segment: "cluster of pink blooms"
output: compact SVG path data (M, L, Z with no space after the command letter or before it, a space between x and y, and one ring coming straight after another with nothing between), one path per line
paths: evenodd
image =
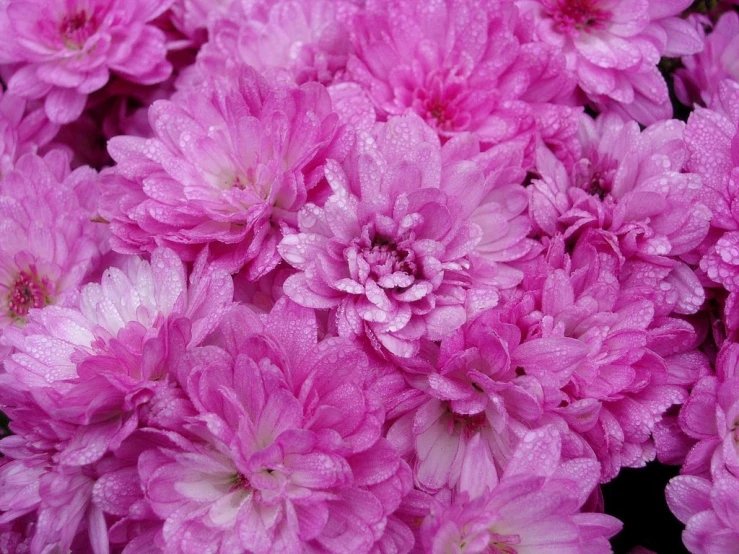
M682 468L664 492L670 509L685 526L683 542L692 554L739 553L739 21L734 0L696 7L679 0L0 0L0 409L11 423L0 443L0 551L4 554L606 554L623 524L605 512L600 485L654 460Z

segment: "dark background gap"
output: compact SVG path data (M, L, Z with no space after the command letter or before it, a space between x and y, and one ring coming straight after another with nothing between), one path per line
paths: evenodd
M689 554L680 540L683 526L670 512L665 500L664 491L667 482L679 473L679 468L675 466L666 466L655 462L649 464L644 468L635 469L623 468L615 479L602 486L606 512L624 522L623 530L611 540L615 554L628 554L633 547L642 546L660 554Z

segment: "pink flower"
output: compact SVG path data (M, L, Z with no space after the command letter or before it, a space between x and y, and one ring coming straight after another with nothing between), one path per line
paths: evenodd
M338 334L349 337L367 337L374 348L404 358L416 355L421 337L437 341L463 324L468 316L498 302L498 287L513 286L504 270L500 276L494 262L485 260L475 249L485 238L485 231L470 219L486 193L485 180L480 168L474 164L441 166L442 156L437 135L415 115L393 118L380 127L376 139L363 135L358 140L357 146L343 166L331 161L325 170L332 194L321 208L310 203L299 213L299 233L285 236L279 246L281 256L299 272L287 279L284 286L286 294L299 304L316 309L334 309ZM526 237L513 233L515 243Z
M531 217L536 230L551 237L560 232L571 242L583 229L598 228L612 233L625 260L621 277L628 286L648 287L660 313L695 313L703 303L705 291L687 262L696 262L696 249L708 234L711 212L702 202L703 189L698 175L685 172L688 149L687 140L683 139L685 125L675 119L657 123L640 132L637 122L627 121L608 113L593 120L588 116L582 117L580 134L583 154L570 172L545 149L539 149L536 167L543 178L534 180L528 190Z
M0 522L13 520L33 511L38 523L33 532L32 552L55 546L65 552L86 527L94 554L108 552L108 522L130 525L148 521L145 506L133 509L139 482L122 490L117 474L135 469L141 450L141 437L136 438L137 428L146 427L150 433L143 436L149 449L161 444L154 429L177 429L194 410L168 373L182 358L187 349L197 346L215 327L231 302L232 288L228 274L203 267L202 258L194 270L188 289L183 264L172 251L156 250L150 263L130 258L123 270L113 267L106 271L101 283L86 284L80 295L79 308L48 307L31 312L26 327L5 332L15 350L0 377L0 403L13 422L11 426L15 434L0 441L0 449L10 462L0 468L0 479L5 496L0 499ZM106 486L112 487L107 493L118 495L116 501L105 497Z
M540 382L533 376L521 375L512 359L521 339L520 328L501 320L500 314L487 310L443 340L439 349L427 343L417 361L431 366L428 372L408 374L408 380L416 390L403 395L412 409L395 421L388 431L388 438L404 456L414 461L415 479L422 489L434 492L444 487L459 487L465 467L475 466L478 481L492 488L495 484L497 468L505 467L519 436L543 415L543 390ZM553 362L551 371L558 370Z
M91 216L81 204L80 198L97 178L95 171L85 167L70 172L68 158L59 150L51 152L42 158L34 154L24 154L0 181L0 231L4 239L0 243L0 329L9 325L24 325L31 310L51 305L68 306L76 302L81 284L95 268L104 247L104 227L91 221Z
M491 487L480 488L473 463L465 469L467 483L461 493L454 494L451 503L446 506L435 506L424 522L421 531L425 551L434 554L453 552L468 554L495 552L557 552L558 554L588 552L603 554L612 552L608 539L620 530L621 524L615 518L603 514L581 513L580 509L597 484L599 471L597 462L582 458L561 462L561 438L551 426L526 433L498 481L497 475Z
M0 180L13 168L16 161L20 156L26 153L36 153L37 149L47 144L54 136L58 130L58 126L49 122L42 109L30 109L27 102L22 98L0 90Z
M716 229L703 245L707 250L699 265L709 279L723 286L729 293L724 309L726 327L730 330L739 329L739 307L737 303L738 264L735 251L739 240L739 213L735 198L739 180L739 95L739 83L725 79L720 83L710 103L710 109L696 107L689 119L686 131L686 140L690 153L688 168L702 176L704 185L703 190L704 201L713 212L712 225Z
M82 288L78 308L49 307L32 313L25 328L6 332L6 339L17 350L6 362L4 380L10 390L27 391L50 418L74 425L73 438L62 450L59 460L64 464L78 466L94 462L118 445L136 429L147 403L159 393L167 395L171 383L165 378L169 368L186 349L198 345L216 325L231 301L233 290L229 275L210 268L203 268L202 260L194 272L188 289L183 264L172 251L161 249L153 252L151 264L135 258L128 260L123 270L113 267L107 269L100 284L92 283Z
M723 230L732 231L739 229L739 219L734 214L733 199L739 178L739 152L736 145L739 134L739 84L729 80L725 80L718 84L716 93L711 100L709 108L696 106L689 118L684 137L689 155L686 166L686 170L699 174L703 181L703 200L713 213L712 226Z
M721 470L728 470L739 477L739 437L735 431L739 422L739 345L726 342L719 353L716 362L716 375L705 376L696 384L681 410L678 421L683 432L696 442L688 453L681 473L703 476L707 476Z
M337 75L344 71L351 49L348 27L349 20L359 10L350 0L262 0L251 5L235 2L230 10L217 17L210 26L212 38L203 48L199 56L199 63L209 68L250 65L270 80L302 84L309 81L317 81L327 85L334 81Z
M60 444L64 444L70 437L70 426L56 421L39 411L32 401L27 401L24 406L11 406L10 414L14 421L12 425L16 434L0 440L0 450L4 457L0 469L0 524L12 528L19 536L13 542L24 542L28 549L19 552L37 552L52 551L56 548L62 551L68 551L78 532L89 508L93 481L90 471L83 470L78 467L60 467L54 458ZM3 404L6 409L10 390L3 386Z
M682 59L683 67L674 72L675 92L679 100L688 107L696 103L707 105L716 91L719 83L727 78L739 82L739 64L736 53L739 49L739 15L734 11L728 11L722 15L713 27L712 31L704 38L704 50L692 56L687 56ZM692 20L697 29L702 32L702 25L706 19L695 15Z
M0 32L5 38L0 46L0 62L18 64L18 69L9 80L8 87L12 94L31 99L44 99L46 113L53 123L68 123L78 118L82 112L89 94L103 87L108 81L112 72L134 82L148 84L164 81L171 73L171 65L167 62L164 33L149 23L168 8L172 0L143 1L85 0L8 0L0 6Z
M105 185L104 213L111 222L114 248L125 253L148 252L160 245L174 249L185 261L192 261L204 245L209 245L214 264L234 274L246 265L248 279L255 280L272 270L279 261L276 246L281 237L280 225L295 224L296 213L305 202L309 191L323 176L323 166L327 156L341 158L351 139L332 112L330 99L322 86L312 82L299 88L269 87L253 70L245 69L208 79L195 89L182 92L175 101L160 100L154 103L148 114L156 137L149 139L128 136L112 138L108 149L118 165L103 174Z
M617 276L620 255L600 232L589 232L579 239L571 257L563 255L561 243L553 242L548 255L548 265L532 270L524 284L527 291L516 306L509 307L527 339L513 352L514 361L526 374L538 378L544 390L544 415L541 423L556 423L562 428L569 427L568 448L595 455L600 462L604 482L614 477L621 467L639 467L655 457L656 451L651 433L668 409L683 402L687 397L687 389L702 375L707 373L707 362L702 356L692 357L696 343L695 329L683 320L656 316L654 304L638 293L620 286Z
M739 505L736 501L739 497L739 480L731 475L722 475L713 482L699 477L691 476L679 476L672 479L666 489L667 502L671 510L679 520L687 525L683 535L683 542L692 554L729 553L735 551L739 540Z
M39 508L35 515L35 524L33 536L30 542L29 552L60 551L69 551L76 538L79 545L90 544L85 538L78 535L78 530L84 520L91 535L98 531L93 525L100 523L105 524L101 514L89 503L93 484L93 479L77 471L55 473L49 472L41 476L39 485L41 497L45 502ZM96 554L102 550L91 550Z
M491 0L446 0L430 5L424 1L383 0L370 3L368 11L356 19L355 54L348 63L348 76L367 90L382 118L414 111L445 138L464 132L474 132L486 145L515 141L527 146L533 146L535 120L532 105L559 101L571 93L574 83L564 67L564 59L552 48L525 36L525 23L518 20L517 9L508 3Z
M187 425L191 439L179 438L177 446L143 454L139 467L146 495L156 513L165 520L163 531L166 552L181 553L207 547L214 553L250 551L257 553L298 551L304 548L325 552L369 552L397 522L389 519L410 487L410 471L382 435L383 411L378 398L369 389L371 375L366 356L343 339L329 339L318 343L314 314L284 299L278 302L264 323L246 308L231 312L221 327L220 346L207 346L193 352L178 369L179 378L188 393L198 414ZM409 552L413 538L407 529L394 537L406 537L393 551Z
M482 237L475 250L484 261L494 264L496 273L494 277L496 284L503 289L511 288L521 281L523 273L519 267L520 262L532 259L542 251L539 241L529 238L532 228L528 212L528 201L526 191L520 184L526 179L524 152L520 147L508 144L489 148L481 153L483 146L473 134L463 134L450 140L442 147L442 180L451 181L466 176L477 176L471 169L471 161L483 172L484 181L475 195L459 194L458 198L463 201L466 210L471 210L470 221L482 228ZM479 192L484 195L479 199Z
M701 36L691 24L677 16L691 4L690 0L625 0L516 0L517 4L524 14L533 17L537 36L540 40L562 51L567 59L567 68L575 72L580 88L590 101L600 109L616 110L645 125L671 117L672 111L666 84L656 65L662 56L675 57L699 52L703 46Z
M111 545L119 542L120 529L131 520L144 520L154 515L144 503L136 468L137 459L142 449L155 447L164 441L153 434L130 438L119 447L117 456L108 455L98 462L82 466L60 462L59 451L70 439L71 426L49 416L39 417L38 408L29 403L23 411L16 411L14 415L24 417L14 422L14 431L19 434L0 440L0 450L6 458L0 469L0 512L0 545L7 548L7 542L18 547L17 553L40 552L87 552L99 554L110 551ZM123 549L124 554L162 552L151 543L145 551L138 540L132 542ZM139 533L154 542L152 521L145 521L138 529Z

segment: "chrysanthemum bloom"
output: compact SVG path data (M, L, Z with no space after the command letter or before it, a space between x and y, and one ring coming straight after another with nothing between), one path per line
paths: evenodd
M628 286L643 287L661 314L697 312L704 300L704 289L685 260L695 263L695 250L709 231L711 212L701 201L703 194L700 176L686 172L688 148L684 124L674 119L654 124L641 132L637 123L609 113L594 120L584 114L581 125L582 156L570 172L545 149L539 149L536 167L542 178L533 181L528 190L530 197L529 208L534 227L541 233L551 237L560 232L571 242L586 228L597 228L611 232L625 261L619 278Z
M499 287L514 286L517 280L509 281L507 271L499 272L495 262L486 260L475 248L486 241L487 224L481 215L479 224L470 220L486 194L486 182L482 171L474 163L443 165L441 149L435 132L414 114L393 118L379 128L376 139L361 134L356 148L343 165L332 162L327 165L327 178L332 193L322 208L310 203L299 214L299 233L286 235L278 247L282 257L300 272L287 279L284 286L286 294L299 304L316 309L334 309L338 334L349 337L367 337L374 348L404 358L412 357L418 350L420 338L439 340L463 324L469 316L497 303ZM512 232L514 250L525 237ZM491 217L492 232L497 229L495 219ZM501 245L493 245L492 251L502 250Z
M603 554L612 552L608 539L620 530L621 523L613 517L603 514L580 512L581 508L597 484L599 472L597 461L582 458L561 462L561 439L553 427L545 427L527 433L522 439L501 476L493 475L492 487L480 481L478 468L474 462L463 468L462 486L447 506L435 506L420 530L426 553L437 554L456 552L467 554L500 553L525 553L550 552L560 554L576 554L584 552Z
M37 149L46 145L54 136L58 130L58 126L50 123L43 110L39 108L29 110L25 99L0 90L0 180L13 168L16 161L20 156L26 153L36 153Z
M355 52L348 64L348 77L363 86L369 93L381 118L415 111L444 138L463 132L474 132L487 145L512 141L531 146L535 128L535 118L530 103L547 103L566 97L573 91L574 81L564 67L564 59L555 49L539 42L525 42L517 37L519 24L516 8L509 3L492 0L446 0L438 2L395 0L379 0L369 3L366 12L355 20Z
M521 331L517 326L501 321L500 314L487 310L442 341L439 349L427 343L418 361L431 366L426 373L416 370L409 378L416 391L406 393L404 403L414 408L395 421L388 431L388 438L403 455L414 462L414 473L417 484L425 490L435 492L444 487L458 487L464 468L474 466L478 482L494 488L498 469L505 466L520 435L543 415L543 389L537 378L527 375L521 375L512 359L521 339ZM550 371L556 372L561 364L553 357Z
M129 439L117 448L121 456L107 455L97 462L82 465L60 460L60 453L73 437L74 426L56 419L28 400L20 409L12 409L14 435L0 440L0 451L5 456L0 466L0 546L3 552L26 554L30 552L81 552L102 554L111 550L110 542L121 543L116 538L117 527L127 519L154 517L150 509L141 502L143 495L135 466L141 451L165 443L160 437L151 433L135 439ZM133 536L122 552L126 554L162 552L151 545L145 550ZM138 534L145 534L146 528L140 524ZM135 481L125 477L133 475ZM112 535L107 532L111 524Z
M25 325L30 310L51 305L68 306L76 302L82 282L95 268L103 248L100 224L91 221L91 216L81 204L79 196L98 175L86 166L70 172L68 157L59 151L52 151L43 158L33 154L25 154L14 164L15 168L0 178L0 255L0 330L9 325Z
M686 524L682 537L685 545L692 554L728 554L736 551L739 540L739 479L730 474L722 474L713 481L695 476L677 476L668 483L666 490L667 502L671 510L679 520Z
M168 9L173 0L128 0L124 2L107 0L8 0L0 6L0 34L4 37L0 49L0 62L18 64L18 69L9 80L8 87L12 94L32 99L44 99L46 112L50 120L56 123L67 123L75 120L82 112L89 94L103 87L113 73L136 83L151 84L163 81L170 75L172 69L166 58L165 34L149 22Z
M696 103L707 105L716 91L719 83L727 78L739 82L739 58L736 54L739 50L739 15L734 11L728 11L722 15L705 38L703 51L692 56L687 56L682 59L683 67L674 72L675 92L679 100L688 107ZM701 32L704 17L694 16L693 22Z
M677 57L696 53L703 48L701 36L690 23L677 16L692 4L691 0L516 0L517 4L526 15L533 16L537 38L562 51L567 58L567 67L576 73L580 89L597 107L619 111L645 125L671 117L672 109L666 84L657 67L661 56Z
M580 448L593 453L601 463L602 479L606 481L614 477L621 467L640 467L655 457L656 451L651 432L671 406L681 404L687 397L687 389L706 371L707 362L701 358L685 360L684 356L695 351L697 333L683 320L656 316L654 304L645 297L621 286L617 274L621 256L601 231L591 231L579 238L571 257L562 254L561 242L554 241L548 255L549 263L528 274L523 287L528 290L522 299L517 322L526 338L513 354L524 373L538 378L544 388L544 422L558 422L569 427L572 441L581 441ZM556 372L549 371L553 359L561 360L562 368Z
M184 405L173 390L177 386L168 374L189 347L197 346L216 325L231 301L232 291L229 274L205 268L201 262L195 269L188 289L184 265L172 251L156 250L150 263L135 258L128 261L124 270L109 267L100 283L87 284L82 290L78 308L49 307L31 312L25 328L6 331L6 338L16 350L5 363L6 373L1 375L0 401L11 419L11 429L17 434L0 441L3 454L13 461L0 468L0 478L9 492L0 505L8 521L34 510L38 522L33 539L39 551L54 544L66 552L84 520L90 528L91 540L107 541L107 527L100 506L92 502L96 479L111 471L111 463L103 460L107 453L126 453L124 443L141 426L160 428L187 416L189 403ZM128 466L136 468L135 456ZM19 493L21 487L30 487L27 492Z
M712 224L716 229L706 242L710 248L700 262L700 266L710 279L721 285L730 293L725 306L725 325L732 330L739 328L739 307L736 295L739 283L739 263L735 252L739 243L739 208L735 199L739 185L739 100L739 83L725 79L719 84L708 108L696 107L689 119L685 137L690 153L688 168L702 176L704 186L703 198L713 213Z
M682 431L697 442L688 453L681 472L705 477L719 468L724 468L739 476L739 439L736 432L739 421L739 345L726 342L719 353L716 362L716 374L703 377L694 387L679 414L679 423Z
M684 138L689 154L686 166L686 170L699 174L703 182L702 200L712 211L712 226L725 231L736 231L739 227L739 219L735 214L734 202L735 190L739 182L739 153L737 147L739 132L739 84L730 80L724 80L718 84L716 93L712 98L708 108L697 106L691 114L685 129Z
M315 315L285 298L278 302L264 323L245 307L231 312L222 325L219 346L207 346L193 352L177 371L198 413L187 424L189 439L183 437L176 447L144 453L139 468L147 498L164 523L165 551L180 554L202 549L215 553L248 551L258 553L314 551L367 553L393 528L394 552L409 552L413 539L408 529L398 535L396 522L388 523L410 486L410 471L381 434L384 415L379 398L368 389L373 377L366 356L344 339L334 338L318 342Z
M184 266L174 252L164 249L154 251L151 264L135 258L126 261L124 269L108 268L100 283L90 283L81 290L78 308L49 307L32 313L25 327L6 332L6 338L17 350L6 362L4 379L11 389L30 392L37 403L55 419L77 425L75 437L61 455L61 461L73 465L83 465L97 459L136 429L140 410L158 390L169 386L166 377L168 367L186 348L198 345L215 325L232 299L233 289L228 274L198 264L188 289Z
M0 497L0 537L13 528L18 536L14 541L26 543L26 550L19 550L18 554L30 552L69 552L74 541L79 535L80 541L74 545L97 554L103 550L90 550L90 540L79 532L83 520L89 525L90 536L101 529L94 524L102 522L103 538L107 542L104 532L105 524L102 513L92 508L90 501L94 479L76 466L60 470L53 461L55 450L50 444L44 444L43 439L62 440L69 437L54 430L45 429L40 432L30 432L30 436L11 436L0 441L0 450L6 458L0 468L0 483L3 493Z
M538 240L527 238L533 229L528 213L528 202L526 190L520 185L526 179L524 150L518 146L507 144L489 148L481 153L484 146L474 134L457 135L444 144L442 151L443 180L477 175L473 169L475 166L482 171L484 178L482 185L477 185L477 194L460 194L467 208L472 210L470 221L480 226L483 236L474 249L484 261L495 265L495 282L501 289L511 288L521 281L523 273L517 266L519 262L535 257L543 248Z
M357 6L348 0L263 0L249 3L235 2L227 12L216 18L210 26L211 37L199 54L199 63L212 67L249 64L270 80L300 83L316 81L329 85L344 71L351 49L348 26L350 19L358 10Z
M122 545L123 554L161 553L155 532L161 531L161 523L145 501L136 467L141 452L159 446L171 446L164 434L150 431L130 436L116 447L117 455L108 454L99 460L88 464L69 463L69 459L60 460L60 453L73 437L74 426L57 420L30 401L23 408L12 411L14 434L0 441L0 451L5 456L0 466L0 544L6 552L21 554L32 552L87 552L94 554L109 552L117 545ZM26 549L12 550L12 544L25 545Z
M104 214L111 222L114 249L127 253L152 251L157 245L171 247L185 260L193 260L204 245L209 245L213 264L235 273L246 266L248 278L254 280L272 270L279 261L276 246L282 236L280 225L295 223L297 212L305 202L309 191L322 177L326 156L342 159L353 138L331 110L331 101L324 87L314 82L298 88L268 86L253 70L244 68L219 77L209 78L196 88L182 92L175 101L157 100L150 109L149 117L155 134L154 138L116 137L109 142L109 151L118 164L104 175Z

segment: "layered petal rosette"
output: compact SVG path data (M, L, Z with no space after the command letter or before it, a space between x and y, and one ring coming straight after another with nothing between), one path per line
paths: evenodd
M418 351L420 338L438 340L462 325L468 316L497 303L499 287L510 286L505 272L499 274L495 263L486 260L475 250L485 234L481 227L469 219L485 193L485 176L474 164L442 170L440 145L436 134L415 115L394 118L380 127L376 139L362 134L357 147L343 166L333 162L327 166L327 178L332 192L322 208L310 203L299 213L299 232L285 237L278 247L282 257L299 272L285 280L285 293L299 304L318 309L334 309L338 334L350 337L367 337L375 349L404 358L412 357Z
M165 34L150 22L168 9L174 0L9 0L0 5L0 33L4 38L0 51L0 62L17 64L17 69L8 82L9 92L30 99L43 99L47 115L54 123L68 123L78 118L82 112L89 94L102 88L109 81L111 72L130 81L142 84L160 83L170 76L172 67L166 58Z
M597 486L598 463L584 458L561 461L561 440L554 427L545 427L525 434L500 478L493 472L492 486L483 485L478 467L473 463L464 468L463 485L447 505L440 503L432 508L432 512L424 521L421 531L426 552L437 554L456 552L471 554L494 552L549 552L561 554L575 554L585 552L596 554L606 554L612 552L608 539L620 530L621 523L611 516L580 511L588 496Z
M579 88L598 109L617 111L646 126L673 115L666 83L657 66L662 56L675 57L693 54L703 49L703 43L700 34L692 24L680 18L680 13L691 5L690 0L517 0L516 3L525 14L533 19L538 39L562 51L566 58L568 69L576 72Z
M97 178L96 172L86 166L70 171L68 156L56 149L43 157L33 154L25 154L13 164L14 168L0 178L0 229L3 239L0 243L0 330L9 325L24 326L31 310L51 305L70 306L77 301L80 286L96 267L102 253L107 250L103 226L92 221L91 215L80 200Z
M431 4L421 1L379 0L368 4L368 9L355 22L355 53L348 63L348 77L361 85L369 94L381 118L415 111L445 139L463 132L474 132L487 145L513 141L532 147L536 128L536 113L532 106L562 100L573 91L574 81L565 69L562 55L544 43L532 40L513 5L495 0L446 0Z
M675 552L653 536L632 543L635 512L624 516L627 533L610 543L620 528L612 496L653 507L632 468L678 465L666 494L668 506L685 527L682 540L691 554L739 554L739 20L732 0L0 0L0 554L586 554Z
M198 413L188 422L190 440L182 437L177 447L151 451L143 455L139 466L146 495L156 513L165 520L163 531L166 552L183 553L205 548L215 553L248 551L256 553L295 552L307 548L317 552L371 552L378 542L394 536L392 552L408 552L414 540L409 530L390 517L410 487L410 471L381 433L384 416L379 398L370 391L372 376L366 355L343 339L333 338L318 342L314 313L282 298L264 323L246 308L235 311L223 322L219 346L206 346L191 353L177 371Z
M640 132L638 124L613 115L602 115L595 120L583 115L581 126L582 156L569 171L545 149L540 149L536 167L543 178L534 180L528 189L530 213L534 226L540 233L551 236L561 232L571 242L585 229L596 228L608 231L617 242L619 253L625 258L620 278L628 286L638 287L656 304L660 313L695 313L701 306L705 297L703 289L689 264L697 261L697 248L708 234L712 213L703 201L704 189L700 175L688 172L689 148L684 124L674 119L657 123Z
M197 266L188 289L184 265L171 250L156 250L150 263L135 258L128 260L123 269L108 268L100 282L84 286L76 309L52 306L32 311L25 327L6 332L6 338L15 349L1 376L0 403L14 422L11 427L15 434L0 441L0 448L9 461L0 468L4 494L0 500L0 524L34 512L40 524L31 530L32 551L68 550L73 541L91 542L96 554L108 540L108 525L102 512L111 512L111 520L128 515L135 520L147 515L145 504L129 514L127 506L135 504L137 481L122 499L102 498L108 485L112 487L106 494L117 495L115 474L134 471L139 453L146 448L134 439L138 428L176 427L191 410L168 373L187 349L200 343L213 330L231 300L232 288L228 274ZM149 449L160 442L155 435L145 435Z
M117 455L107 454L98 461L82 464L60 461L61 452L73 437L72 426L54 420L28 402L26 410L12 412L18 418L13 429L18 434L0 440L0 450L4 456L0 471L0 511L0 544L7 553L22 554L33 552L89 552L93 554L115 551L127 554L161 554L156 534L162 526L144 500L136 467L140 453L159 444L167 444L166 439L151 433L131 436L116 447Z
M489 309L444 339L439 348L425 344L412 372L406 378L413 388L400 396L404 399L399 411L406 412L394 421L388 431L388 438L413 465L417 484L423 491L436 492L446 487L459 487L466 468L474 467L478 484L493 488L498 471L506 465L519 438L529 427L535 425L543 415L544 390L539 380L530 375L523 375L512 360L521 341L521 331L517 326L502 321L499 313ZM551 370L556 371L557 362L553 360Z
M209 245L213 263L233 273L245 267L247 278L254 280L272 270L280 260L275 248L281 237L281 225L295 224L297 211L303 206L310 191L323 176L322 168L327 156L341 159L351 138L332 111L330 97L321 85L310 83L298 88L269 85L251 69L240 69L222 76L207 79L195 88L182 91L174 101L162 100L152 104L149 115L154 133L154 138L116 137L110 141L109 150L118 165L104 175L106 195L104 214L111 222L114 248L125 253L148 252L160 245L172 248L185 260L192 261L205 245Z
M739 476L739 438L735 432L739 423L739 344L726 342L720 351L716 360L716 374L704 376L695 385L680 412L678 420L681 430L693 440L693 446L687 454L681 473L708 477L716 472L729 471Z
M136 429L142 408L161 389L167 389L169 364L187 348L199 344L215 326L232 299L233 291L230 276L215 269L196 268L188 288L184 265L171 250L159 249L153 253L151 263L135 258L127 259L122 270L113 266L106 270L100 283L90 283L83 288L76 308L52 306L32 312L25 328L6 330L6 339L17 351L6 361L3 381L12 384L12 390L31 394L37 405L53 419L76 426L72 434L76 437L66 447L60 459L69 465L82 465L95 461Z
M712 226L716 229L706 241L707 251L700 262L700 266L710 280L721 285L729 294L724 307L725 325L731 332L739 328L739 304L736 296L739 279L739 262L736 255L739 238L739 206L736 200L736 193L739 186L739 83L725 79L718 86L709 108L696 107L689 119L686 131L686 139L690 152L688 167L702 177L704 184L703 199L713 212Z
M589 452L600 460L603 482L617 476L621 467L642 467L657 454L652 432L670 408L683 403L688 396L687 389L709 371L706 358L694 350L697 340L695 329L685 320L657 315L654 304L620 284L617 275L620 257L598 233L592 232L580 238L571 257L563 254L556 241L548 253L548 267L531 272L532 278L523 284L527 290L514 312L523 336L528 337L513 353L513 358L525 374L536 376L544 390L544 415L540 423L557 423L562 428L569 428L568 448L585 455Z

